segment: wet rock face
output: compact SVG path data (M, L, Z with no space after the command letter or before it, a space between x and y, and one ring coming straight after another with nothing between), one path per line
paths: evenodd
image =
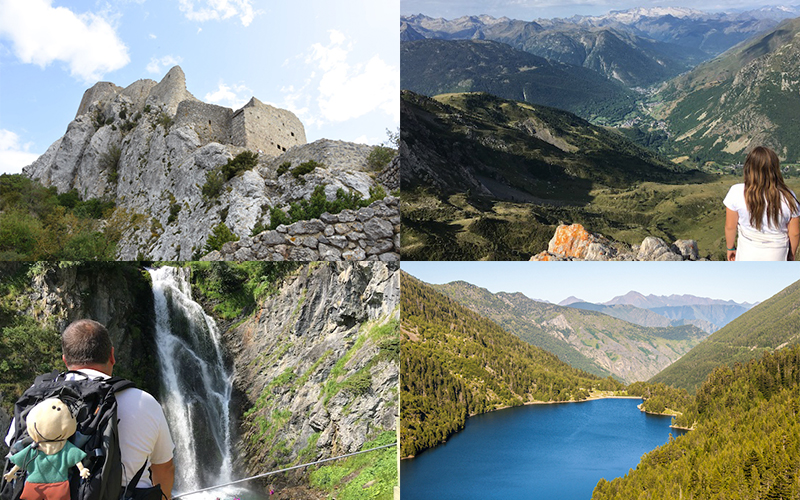
M399 317L399 271L396 263L309 263L288 279L278 294L262 303L253 317L225 333L224 339L234 359L236 377L233 385L239 395L241 441L237 453L240 467L248 474L262 473L286 464L307 462L357 450L376 435L396 428L399 371L397 359L386 350L397 337L391 322Z
M576 260L599 261L667 261L700 260L696 240L677 240L671 246L660 238L650 236L644 239L641 245L628 246L624 243L614 242L603 236L588 232L581 224L559 225L549 243L548 250L532 257L530 261L555 261Z
M42 156L23 170L24 175L56 188L60 194L75 188L82 199L97 198L115 200L117 209L111 218L123 234L116 253L119 260L189 260L206 254L205 245L214 228L223 223L239 238L248 238L256 224L268 225L271 207L287 208L291 203L309 199L317 186L324 185L327 198L334 201L338 189L367 198L378 183L366 160L372 146L323 139L306 145L301 123L290 112L269 107L254 99L238 111L200 102L186 90L186 79L182 69L175 67L159 82L140 80L124 88L102 81L86 91L74 120L68 125L65 135L52 144ZM215 194L206 197L202 192L210 177L231 159L245 150L261 152L256 166L227 180ZM290 170L311 159L321 166L306 174L294 175ZM273 115L282 117L283 122L297 122L292 129L276 129ZM387 174L385 192L396 178ZM282 144L280 149L264 146L271 141ZM292 142L277 138L279 134L290 135ZM291 165L289 171L278 169L283 164Z

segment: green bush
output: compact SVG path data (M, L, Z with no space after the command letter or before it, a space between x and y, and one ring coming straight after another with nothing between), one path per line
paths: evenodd
M178 215L182 207L180 203L172 203L170 206L170 214L167 221L169 225L170 224L177 220Z
M268 227L264 225L260 220L259 222L255 224L255 225L251 231L251 236L255 236L268 229Z
M64 207L70 209L74 208L77 204L81 202L77 189L73 189L57 196L58 202L59 205Z
M157 124L162 126L167 132L174 122L174 119L165 113L161 112L156 121Z
M297 179L304 175L314 171L318 167L322 168L324 165L313 160L309 160L309 161L302 163L296 167L291 170L292 175Z
M117 206L113 200L104 201L96 198L91 199L77 202L73 209L73 213L78 217L85 218L99 219L104 217Z
M207 201L216 198L220 193L225 182L224 174L218 169L214 169L207 174L206 178L206 182L201 189L202 196Z
M268 229L272 230L276 229L280 225L288 225L292 223L291 218L281 209L273 206L270 210L270 224Z
M368 166L374 169L381 169L388 165L392 159L396 154L395 150L389 147L378 145L373 147L367 158L367 162Z
M275 230L279 224L288 225L298 221L318 218L324 213L336 214L346 209L355 210L366 206L379 199L383 199L386 195L382 187L376 185L370 189L370 198L364 200L357 191L347 192L339 187L334 200L328 201L325 194L325 185L318 185L308 200L302 200L291 204L287 213L278 208L274 207L270 210L270 230Z
M291 167L291 162L287 161L280 164L277 169L277 176L280 176L288 172Z
M226 164L222 166L222 171L225 176L226 181L231 179L240 173L253 168L257 166L258 161L258 153L247 150L240 153L233 158L229 160Z
M121 148L117 145L110 145L107 151L101 154L99 161L99 166L108 173L108 180L113 183L117 181L119 164L122 152Z
M211 252L215 250L220 250L225 243L233 241L238 241L239 237L232 232L224 222L222 222L214 227L211 234L206 242L205 249L207 253Z
M228 160L226 164L216 168L209 172L206 177L206 182L201 189L202 194L205 200L209 200L217 197L220 193L224 184L241 172L254 168L257 164L258 154L247 150Z

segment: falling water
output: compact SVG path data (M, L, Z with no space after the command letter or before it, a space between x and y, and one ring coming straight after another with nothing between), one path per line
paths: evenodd
M201 306L192 300L186 269L171 267L148 270L152 278L156 320L156 338L164 388L162 401L176 447L175 454L176 477L175 494L224 483L231 481L231 439L229 410L233 377L225 365L220 347L220 333L213 319L205 314Z

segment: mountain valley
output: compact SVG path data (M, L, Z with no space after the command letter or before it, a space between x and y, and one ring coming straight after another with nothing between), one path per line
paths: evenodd
M730 186L741 181L741 164L748 148L761 143L774 148L784 161L783 173L790 188L800 190L796 133L798 83L795 35L800 24L789 8L709 15L695 10L672 8L613 12L605 16L530 21L478 16L447 20L418 15L401 17L403 88L401 103L401 165L404 188L401 198L403 258L427 260L527 259L545 250L559 224L579 224L614 241L636 246L650 235L663 239L667 245L677 240L695 240L701 258L724 259L721 202ZM546 45L556 52L566 47L591 55L583 45L565 41L569 31L613 34L627 48L637 47L637 58L618 51L597 59L617 63L604 65L606 78L628 86L627 93L608 92L615 87L593 85L598 94L583 91L596 76L567 85L555 70L571 63L566 74L579 77L578 66L592 70L592 64L530 49L535 40L552 37ZM661 53L660 73L645 69L651 83L634 82L633 72L618 67ZM571 110L601 129L591 127L544 105ZM617 45L606 43L591 46L594 51Z

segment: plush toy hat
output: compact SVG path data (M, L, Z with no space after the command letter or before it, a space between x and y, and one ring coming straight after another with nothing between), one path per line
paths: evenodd
M65 446L66 440L76 432L77 423L70 410L64 402L56 398L49 398L39 403L31 409L26 419L27 430L32 439L38 444L38 448L47 455L52 455L60 451Z

